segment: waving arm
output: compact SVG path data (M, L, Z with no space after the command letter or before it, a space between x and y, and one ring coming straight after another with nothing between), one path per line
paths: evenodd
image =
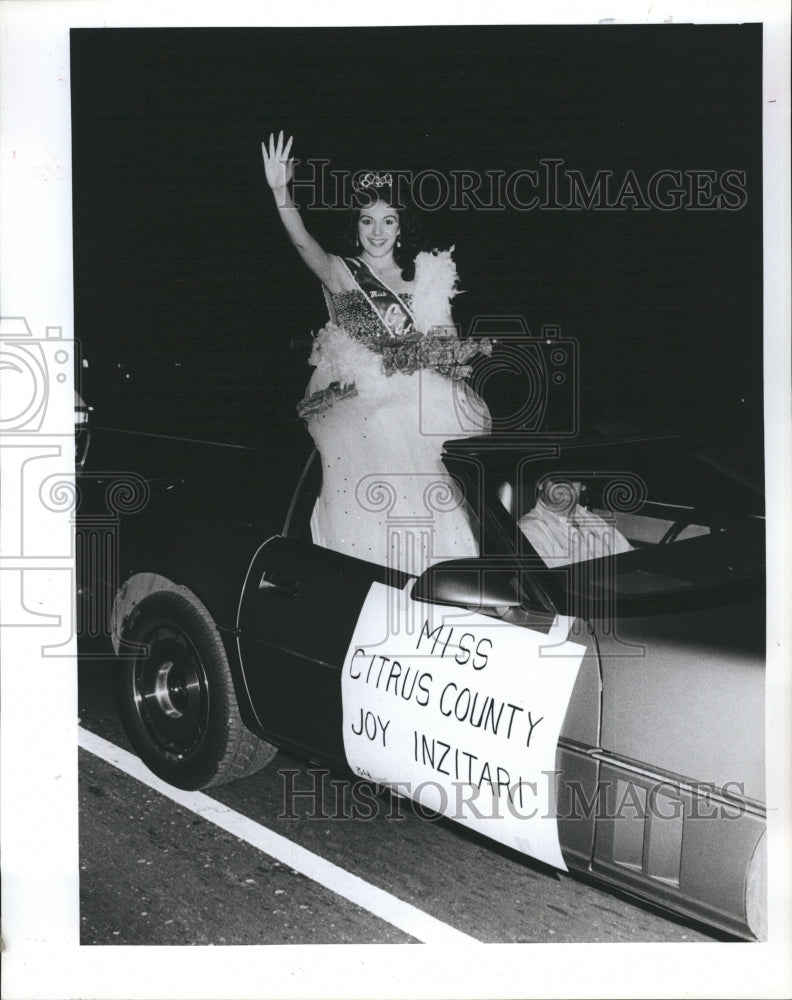
M340 286L332 258L308 232L294 203L288 186L293 176L293 159L290 155L293 138L291 136L285 144L282 130L276 139L271 133L268 142L262 142L262 152L267 182L272 190L281 220L289 238L308 267L331 292L339 290Z

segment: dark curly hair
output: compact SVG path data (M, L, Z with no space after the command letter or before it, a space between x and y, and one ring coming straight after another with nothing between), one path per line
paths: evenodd
M358 224L361 211L379 202L392 207L399 213L399 240L393 251L395 261L401 270L403 281L413 281L415 274L415 258L418 252L423 249L423 235L419 217L413 207L407 204L397 196L395 184L372 184L365 188L353 190L348 218L344 233L344 252L348 255L355 255L359 249L358 236Z

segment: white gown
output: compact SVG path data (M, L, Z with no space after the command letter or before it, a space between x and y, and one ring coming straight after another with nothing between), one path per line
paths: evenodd
M431 368L385 375L381 354L372 348L385 336L390 342L394 330L387 330L363 290L353 286L331 297L336 320L318 333L311 361L317 365L308 387L308 396L336 383L342 386L354 383L354 395L335 392L332 404L307 417L307 426L322 457L323 483L310 525L315 544L415 575L439 560L478 555L478 546L469 514L458 488L443 466L440 456L445 440L489 433L491 421L485 404L462 379L448 377ZM448 301L445 297L445 314L437 317L438 324L448 320ZM409 308L411 297L399 297Z

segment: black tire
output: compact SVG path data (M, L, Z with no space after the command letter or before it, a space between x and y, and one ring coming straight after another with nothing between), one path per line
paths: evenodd
M136 753L157 776L180 789L193 790L234 781L259 771L274 757L277 749L249 732L240 717L225 649L209 612L201 602L187 591L158 591L142 599L130 615L123 632L123 641L143 647L137 655L124 657L119 666L116 689L117 704L123 726Z

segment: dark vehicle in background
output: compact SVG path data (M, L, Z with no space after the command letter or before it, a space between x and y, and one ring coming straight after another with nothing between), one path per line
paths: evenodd
M445 464L460 486L481 539L479 558L438 562L412 583L411 600L474 610L516 627L542 630L562 615L585 652L557 745L557 816L562 855L570 868L677 913L740 937L764 937L766 905L764 771L764 516L762 491L701 455L690 454L675 435L577 436L561 446L514 434L446 443ZM120 662L116 695L123 724L136 752L157 775L177 786L195 789L232 781L259 770L282 748L300 758L347 770L342 733L341 669L363 603L373 583L401 590L411 582L404 574L313 545L309 518L321 486L321 465L304 434L269 456L251 448L96 428L82 476L83 631L110 634ZM611 520L633 548L577 567L546 567L516 525L535 498L536 484L549 473L582 483L588 506ZM98 509L121 489L112 543L98 538Z

